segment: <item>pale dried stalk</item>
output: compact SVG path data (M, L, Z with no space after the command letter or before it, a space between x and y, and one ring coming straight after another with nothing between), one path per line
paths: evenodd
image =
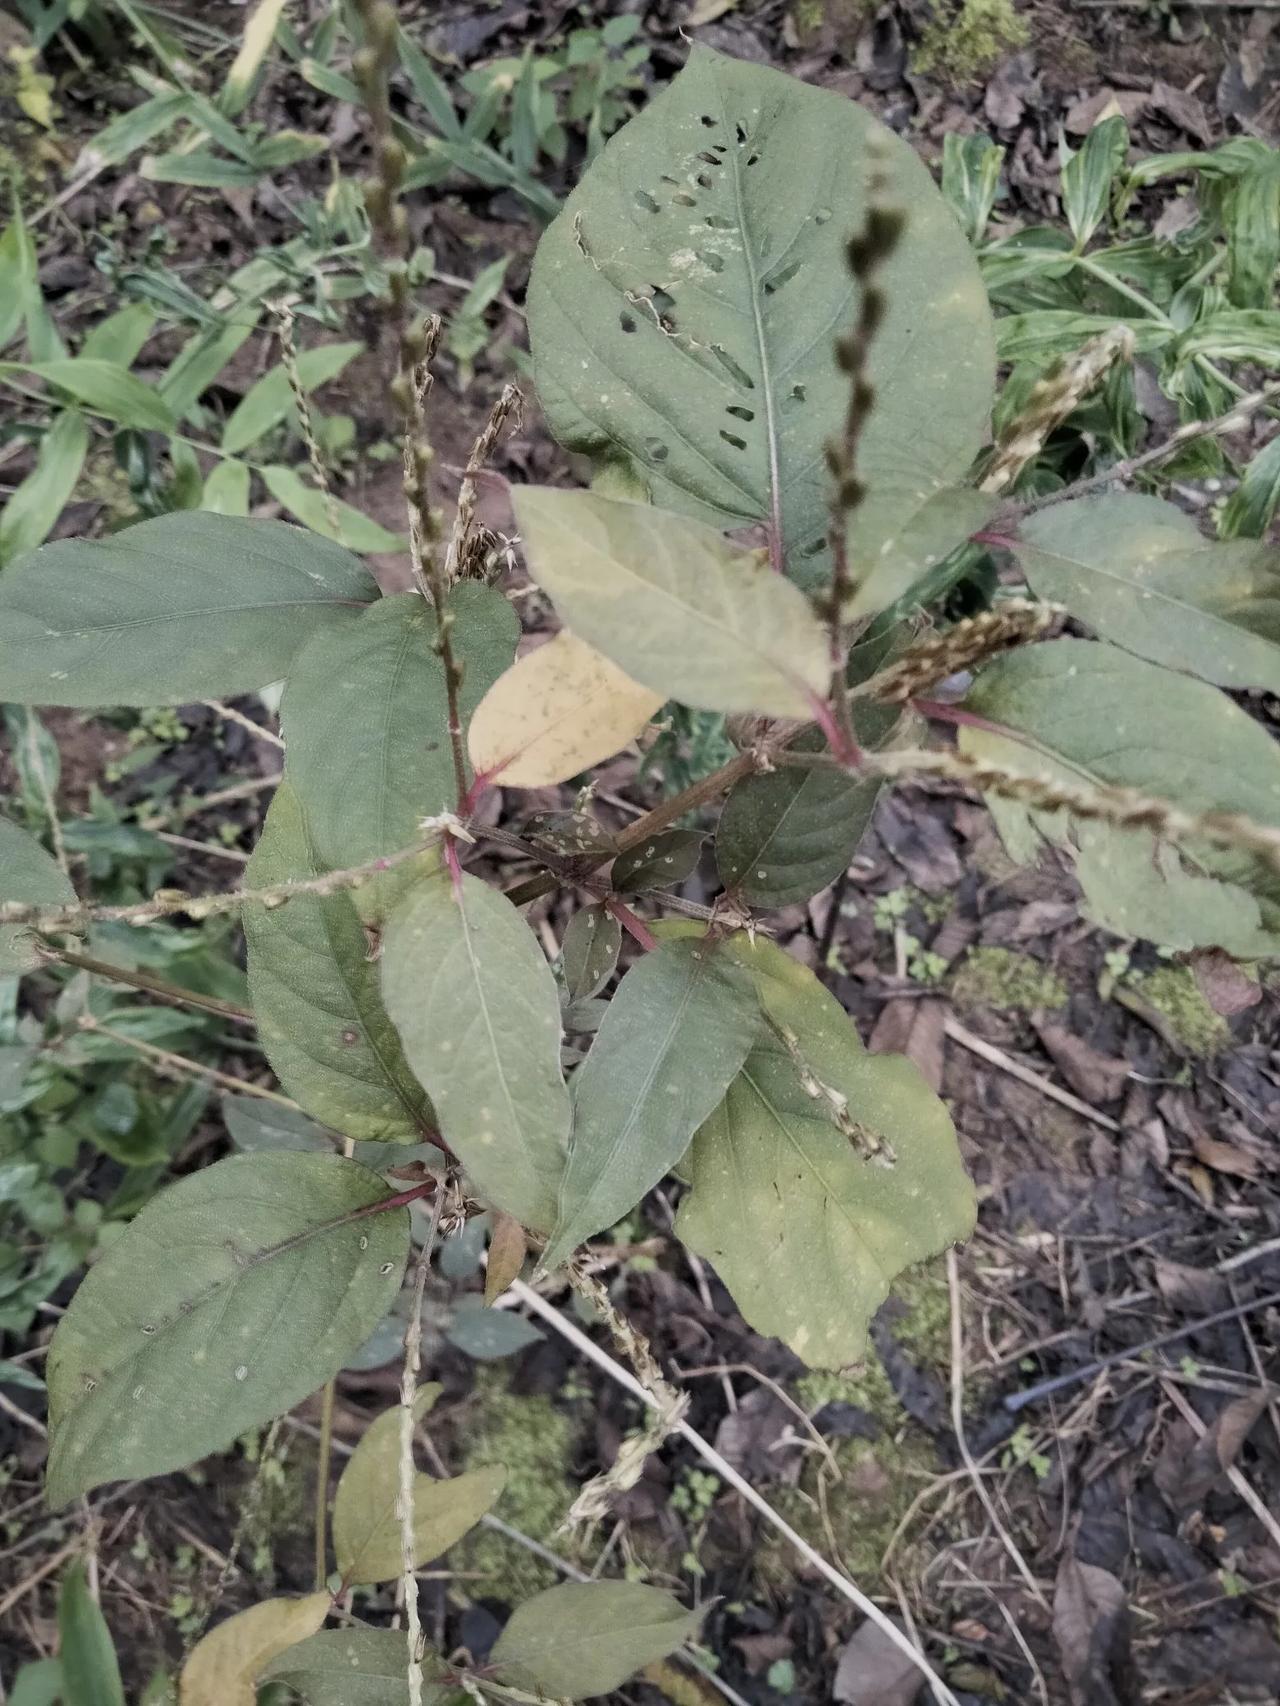
M735 1489L776 1532L847 1601L872 1621L927 1679L937 1701L944 1706L959 1706L955 1696L923 1655L873 1601L827 1559L806 1541L715 1448L683 1419L677 1422L673 1431L685 1440L720 1478ZM517 1279L511 1287L512 1293L614 1381L654 1410L659 1403L639 1380L524 1281Z
M446 557L446 578L451 583L459 577L461 558L473 524L476 504L476 476L487 464L507 419L514 413L518 431L521 417L522 395L515 385L507 384L491 410L485 425L473 444L463 475L459 491L454 521Z
M413 1438L415 1421L414 1406L421 1363L422 1320L421 1315L427 1275L449 1182L442 1180L434 1198L428 1231L420 1249L414 1282L411 1308L405 1336L405 1353L400 1392L399 1469L396 1511L400 1526L408 1656L409 1706L423 1706L422 1658L425 1644L420 1619L415 1555Z
M235 723L256 737L264 740L284 751L285 742L277 733L254 720L241 711L218 700L204 700L203 704L225 720Z
M1119 324L1087 342L1033 386L1021 412L1005 430L978 489L994 495L1005 490L1029 462L1040 452L1051 433L1064 421L1117 361L1132 361L1135 347L1134 333L1127 327Z
M308 396L302 384L293 333L294 313L291 304L283 300L271 305L275 315L282 362L298 416L301 432L317 487L323 495L327 520L335 537L341 537L340 514L313 425Z

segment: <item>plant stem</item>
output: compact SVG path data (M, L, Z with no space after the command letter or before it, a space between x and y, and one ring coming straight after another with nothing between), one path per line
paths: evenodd
M322 1393L315 1491L315 1562L314 1583L316 1592L323 1589L327 1578L327 1533L328 1487L331 1455L332 1427L336 1382L331 1378L325 1385Z
M84 1014L78 1020L78 1028L101 1035L156 1063L161 1070L206 1079L236 1093L252 1096L299 1112L299 1106L293 1099L192 1060L186 1057L134 1038L101 1023L90 1015Z
M38 951L48 959L150 994L163 1001L208 1012L238 1024L253 1024L255 1016L249 1011L215 997L187 990L140 970L123 968L77 952L41 944Z
M406 1617L409 1706L423 1706L422 1650L423 1644L419 1610L415 1551L413 1436L418 1375L421 1367L422 1309L427 1275L448 1185L443 1180L435 1196L429 1227L419 1253L410 1312L405 1335L405 1354L400 1395L399 1471L396 1507L400 1525Z
M1123 280L1113 275L1086 255L1073 256L1074 265L1130 301L1146 316L1170 331L1176 330L1173 321L1153 302Z

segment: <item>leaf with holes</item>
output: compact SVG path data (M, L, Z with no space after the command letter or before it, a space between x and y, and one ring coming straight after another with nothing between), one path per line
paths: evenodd
M0 581L0 701L81 706L154 706L250 692L284 677L301 645L322 627L351 621L377 594L376 584L350 552L282 522L185 511L141 522L100 541L64 540L45 546L12 562Z
M455 883L442 873L425 878L389 919L382 947L382 992L412 1068L435 1104L440 1130L482 1196L532 1229L546 1232L553 1222L570 1123L569 1099L560 1064L561 1031L556 983L529 927L505 896L466 874Z
M563 1583L539 1593L516 1609L493 1648L490 1659L504 1682L542 1697L560 1700L576 1700L613 1692L646 1665L666 1657L698 1631L703 1610L687 1610L667 1592L634 1582Z
M749 776L734 786L726 799L716 831L716 854L720 879L750 907L772 909L806 900L835 880L851 861L871 820L882 783L877 779L859 781L832 769L783 766L770 773ZM855 727L860 743L873 748L882 745L899 721L897 707L855 704ZM826 743L815 733L799 737L797 750L821 751Z
M945 1106L906 1057L867 1054L845 1010L808 970L771 943L736 936L725 946L754 977L768 1024L727 1094L694 1139L688 1163L690 1190L681 1204L675 1231L689 1247L714 1265L752 1328L781 1339L810 1366L838 1368L862 1358L869 1322L897 1273L969 1235L975 1222L975 1199Z
M588 770L620 750L640 732L662 705L664 697L636 684L616 664L568 631L562 631L547 643L520 659L494 683L478 706L470 724L469 752L477 772L504 786L531 787L554 785Z
M1175 802L1183 811L1241 813L1265 825L1280 827L1280 748L1255 721L1214 688L1094 641L1058 640L1022 648L984 668L965 704L996 728L964 727L960 732L962 750L1022 773L1083 787L1098 783L1132 788ZM1247 852L1199 844L1159 845L1150 832L1079 824L1065 812L1039 813L993 798L989 801L1013 857L1031 859L1042 839L1057 842L1075 858L1094 920L1127 936L1138 923L1150 938L1170 947L1217 946L1246 959L1280 952L1280 880Z
M606 144L539 243L527 297L536 387L553 432L569 447L604 463L620 461L650 486L654 501L729 530L760 522L776 536L790 575L811 588L826 579L828 482L822 448L847 403L848 382L832 360L833 339L856 318L856 290L846 265L845 244L863 225L871 173L887 177L886 200L907 214L904 236L880 277L889 309L870 356L877 398L858 460L872 497L911 468L924 488L961 479L984 442L994 383L993 323L978 268L955 218L912 149L854 102L765 68L695 47L683 72Z
M332 1517L333 1546L337 1566L346 1584L369 1585L400 1578L404 1569L400 1520L397 1513L401 1412L399 1405L380 1414L369 1426L343 1472L334 1497ZM493 1464L447 1480L437 1480L416 1471L413 1477L414 1564L418 1569L445 1552L468 1532L493 1505L505 1485L506 1470ZM415 1420L431 1407L442 1390L438 1385L419 1388L414 1405Z
M297 658L282 703L282 731L287 742L289 780L303 807L318 856L326 868L350 868L422 840L421 821L456 807L458 793L448 726L448 699L443 665L434 648L436 619L422 597L407 593L378 601L355 622L316 637ZM520 622L512 606L496 589L463 582L449 596L453 646L462 669L459 705L464 727L475 706L514 657ZM355 905L366 923L380 924L405 885L399 868L353 891Z
M378 990L378 966L370 959L369 942L349 891L326 896L298 895L283 906L245 905L242 915L251 999L263 1047L281 1083L306 1112L333 1130L357 1139L394 1140L430 1135L435 1120L425 1094L410 1069ZM313 877L323 872L298 798L286 782L277 791L246 873L246 887L258 888L289 879ZM429 870L435 855L424 855Z
M714 945L695 939L662 942L624 975L585 1060L573 1079L573 1134L560 1195L558 1221L542 1260L552 1268L587 1238L618 1221L681 1160L693 1136L732 1082L758 1035L760 1015L752 978Z
M1065 502L1025 518L1014 550L1036 594L1061 603L1101 637L1153 661L1235 690L1254 686L1280 694L1280 549L1250 540L1212 541L1203 537L1192 519L1164 500L1136 494L1110 494Z
M330 1608L329 1593L317 1592L298 1599L278 1598L265 1600L229 1618L204 1636L190 1652L179 1679L179 1706L255 1706L257 1681L272 1660L319 1630Z
M814 695L826 692L830 671L827 635L802 592L769 569L759 553L745 551L703 523L640 503L603 497L593 492L523 486L512 493L530 572L580 638L602 651L643 687L691 706L713 710L808 717Z
M152 1200L91 1267L54 1332L48 1363L51 1439L46 1493L55 1510L105 1481L155 1476L194 1462L292 1407L323 1384L371 1333L399 1290L409 1243L407 1212L366 1212L390 1194L381 1178L351 1160L300 1153L232 1157L172 1184Z
M301 1697L306 1706L410 1706L406 1637L403 1631L355 1627L323 1631L281 1653L261 1671L259 1681L284 1683ZM436 1702L458 1699L458 1690L427 1682L422 1694L423 1706L436 1706ZM423 1658L427 1679L444 1668L430 1650Z
M55 907L74 905L77 897L70 879L34 837L7 818L0 816L0 901ZM30 971L42 963L33 934L26 925L0 923L0 976L10 976Z

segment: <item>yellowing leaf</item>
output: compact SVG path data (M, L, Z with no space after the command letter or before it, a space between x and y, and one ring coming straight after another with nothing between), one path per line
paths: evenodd
M227 76L220 103L223 110L229 117L239 113L247 103L255 76L272 43L287 0L262 0L248 18L239 50Z
M238 1614L213 1629L193 1649L181 1673L179 1691L180 1706L255 1706L255 1681L270 1660L320 1630L329 1609L331 1595L322 1591L297 1599L269 1599Z
M624 747L662 706L663 696L640 686L603 655L566 630L515 663L493 685L476 710L469 731L469 752L476 771L506 786L533 787L558 784L599 763Z
M401 1528L397 1510L401 1415L398 1405L376 1418L363 1436L341 1477L333 1505L333 1541L338 1567L349 1584L368 1585L398 1578L403 1568ZM495 1502L505 1484L506 1470L494 1464L451 1479L439 1480L415 1472L413 1486L415 1564L419 1567L443 1553L473 1527ZM432 1406L441 1389L437 1384L419 1389L414 1412L418 1417Z
M807 599L795 586L770 570L760 553L747 551L705 524L643 504L603 497L593 492L524 487L512 495L531 575L553 600L566 624L652 692L702 709L808 717L813 695L825 692L830 672L827 638Z

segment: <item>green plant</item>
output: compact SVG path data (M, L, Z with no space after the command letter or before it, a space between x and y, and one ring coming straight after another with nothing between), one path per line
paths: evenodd
M1009 843L1028 855L1053 840L1073 858L1094 913L1157 941L1267 954L1280 942L1280 753L1221 687L1277 686L1280 653L1268 603L1276 554L1252 541L1205 541L1177 510L1147 495L1000 494L1036 453L1062 399L1050 375L983 461L998 337L966 238L910 149L842 98L704 50L616 139L542 238L527 299L536 383L553 430L598 469L592 491L518 487L513 499L528 569L568 629L519 661L514 607L475 571L472 480L511 406L504 397L478 446L447 537L426 499L431 454L421 384L441 331L416 317L399 191L413 173L388 102L386 75L402 45L392 7L369 0L352 69L371 119L377 174L366 192L399 363L389 389L403 420L415 591L387 598L343 545L284 523L192 510L156 516L100 542L64 541L11 562L0 581L0 696L15 703L148 706L245 693L282 679L286 767L242 889L108 906L82 899L33 834L3 824L0 955L19 976L96 924L241 916L257 1033L281 1086L333 1145L252 1150L189 1174L154 1198L102 1254L66 1310L50 1347L50 1501L191 1464L322 1388L394 1306L419 1231L401 1406L373 1423L339 1485L331 1524L340 1584L405 1577L408 1639L377 1628L317 1633L330 1607L322 1473L315 1595L264 1603L217 1627L190 1655L184 1688L202 1702L228 1667L344 1697L335 1675L393 1676L505 1698L602 1692L689 1637L698 1621L667 1595L626 1582L557 1587L516 1611L486 1668L461 1674L421 1649L414 1571L498 1497L500 1467L435 1482L414 1469L412 1429L434 1394L416 1384L423 1289L436 1233L482 1201L494 1215L487 1286L515 1285L527 1249L568 1275L634 1362L653 1421L574 1510L599 1511L673 1428L697 1442L647 1348L576 1261L581 1244L618 1223L674 1168L687 1181L675 1233L716 1267L747 1319L820 1369L854 1362L895 1274L969 1233L976 1206L946 1109L908 1059L866 1053L848 1016L812 972L754 929L754 914L810 897L848 865L884 781L923 773L961 779L991 797ZM627 746L666 700L732 719L736 753L616 835L588 810L522 813L517 792L577 778ZM1015 559L1033 593L948 622L944 597L972 551ZM726 797L714 844L726 896L713 912L669 895L704 836L671 826ZM554 972L518 908L559 887L590 897ZM507 891L469 867L480 849L542 867ZM475 805L496 784L515 793L514 830L487 828ZM958 749L907 744L923 720L959 727ZM561 1016L591 1039L566 1078ZM961 706L929 696L960 671L977 672ZM1065 606L1097 639L1046 638ZM635 951L607 1002L626 936Z

